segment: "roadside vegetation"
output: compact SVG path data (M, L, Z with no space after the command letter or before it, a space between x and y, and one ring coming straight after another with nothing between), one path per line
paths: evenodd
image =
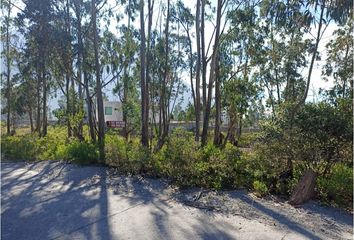
M320 0L219 0L215 1L197 0L131 0L127 1L81 0L66 1L52 0L2 0L1 37L3 61L1 99L2 114L7 118L2 124L1 149L2 159L34 161L41 160L66 160L81 164L107 164L126 174L143 174L147 176L168 178L179 186L196 186L215 189L232 189L245 188L255 192L260 197L272 194L282 196L295 206L314 198L349 209L353 200L353 105L353 2ZM119 98L122 130L108 130L104 100ZM173 120L193 125L189 130L172 128ZM252 133L244 132L245 128L257 129ZM52 109L55 99L58 103L56 109ZM327 82L329 86L315 86ZM20 127L24 121L28 128Z
M147 149L142 146L138 136L132 136L128 142L119 131L110 130L106 133L105 156L105 164L115 168L123 174L142 175L153 177L162 177L170 179L173 183L182 187L194 186L212 189L237 189L244 188L255 192L257 196L262 197L271 194L279 195L286 199L290 196L306 169L315 169L318 174L316 185L316 198L325 203L351 209L353 197L352 127L351 114L351 102L347 101L337 108L325 103L306 105L295 120L291 129L287 129L288 123L281 119L275 123L270 121L263 122L260 132L254 133L245 133L240 138L240 148L229 143L221 148L210 143L203 147L194 140L193 132L178 128L173 131L162 148L156 151ZM66 160L80 164L90 164L97 163L99 158L99 151L98 146L90 142L87 135L86 140L80 141L74 138L66 138L66 126L55 125L48 128L48 134L41 138L35 133L25 133L12 136L2 135L1 148L4 159L19 160ZM282 176L290 160L293 165L293 177ZM84 133L89 131L86 125Z

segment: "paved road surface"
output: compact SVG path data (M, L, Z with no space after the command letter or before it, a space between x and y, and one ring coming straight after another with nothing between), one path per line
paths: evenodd
M322 239L320 235L299 226L280 229L276 227L261 223L255 219L247 219L238 215L228 215L186 206L171 198L173 189L165 182L161 180L152 180L124 177L112 174L112 170L102 167L82 167L60 162L42 162L33 164L19 163L1 163L1 239L26 240L36 239L40 240L49 239L92 239L96 240L105 239L133 239L234 239Z

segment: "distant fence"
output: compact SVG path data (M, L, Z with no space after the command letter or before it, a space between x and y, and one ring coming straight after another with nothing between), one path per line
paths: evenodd
M195 122L171 122L169 128L170 132L177 128L183 128L189 131L194 131L195 127ZM242 128L242 131L243 133L258 132L260 131L260 129L255 127L251 127L247 128ZM223 132L227 132L228 130L228 126L226 125L222 125L220 129ZM210 125L209 128L210 129L214 129L215 127L214 125Z
M189 131L194 131L195 127L195 122L171 122L169 126L169 130L171 133L174 129L179 128L183 128ZM122 121L106 121L106 127L111 128L120 128L120 129L124 128L124 122ZM259 132L260 130L261 129L254 127L249 127L247 128L242 128L242 133ZM28 120L20 120L15 123L19 127L25 127L30 125L30 121ZM222 125L220 129L221 129L222 132L227 132L228 130L228 126L226 125ZM48 120L48 125L53 125L57 123L59 121L55 120ZM215 125L210 125L209 128L210 130L214 129ZM34 126L35 125L35 121L33 121ZM202 123L201 121L201 125L202 127Z

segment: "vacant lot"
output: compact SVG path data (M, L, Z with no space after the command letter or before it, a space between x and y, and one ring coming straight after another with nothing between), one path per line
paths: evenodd
M115 174L114 170L103 167L82 167L62 162L48 162L34 163L1 163L1 222L1 239L130 239L321 239L352 239L352 215L336 209L324 207L312 202L301 208L294 208L284 202L273 199L258 199L243 191L215 192L196 189L180 190L169 185L167 181L137 177L125 177Z

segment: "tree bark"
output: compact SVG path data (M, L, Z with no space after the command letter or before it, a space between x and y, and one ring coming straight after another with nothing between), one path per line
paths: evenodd
M38 134L41 135L41 98L40 94L41 82L41 78L39 75L37 78L36 94L37 100L37 108L36 123L36 127L35 132L36 130ZM38 72L38 69L37 70Z
M205 120L206 111L207 99L207 91L206 74L207 66L205 52L205 4L206 4L205 0L201 0L201 37L200 35L201 43L201 57L202 77L202 103L203 121ZM204 130L204 122L203 124L203 132Z
M41 136L44 136L43 137L47 135L47 84L45 72L45 67L42 69L44 69L42 74L43 74L43 107L43 119L42 121L43 127L42 131Z
M82 1L80 0L78 1L78 5L75 5L76 8L75 11L77 19L77 31L78 43L77 64L78 90L79 104L82 105L83 103L83 98L82 79L82 75L83 55L83 46L82 33L81 12ZM84 139L83 134L83 119L81 119L78 125L77 134L78 134L78 138L82 140Z
M8 3L8 9L6 23L6 59L7 71L6 75L7 83L6 93L7 109L7 135L11 135L11 90L12 88L10 84L11 84L11 71L10 44L10 36L9 32L10 22L11 4L11 0Z
M146 110L147 106L147 101L146 82L146 67L145 63L146 57L146 43L145 34L144 13L144 0L140 0L140 32L141 36L140 53L140 85L141 91L141 122L142 126L141 127L141 142L143 146L148 147L149 144L148 139L148 118Z
M214 42L212 57L210 69L209 79L207 104L205 108L205 112L203 124L202 141L202 146L205 146L207 142L208 132L209 122L210 118L211 104L212 93L213 83L214 81L218 81L216 74L216 70L218 65L219 37L220 34L221 16L222 0L218 0L217 10L216 29L215 37Z
M167 98L166 92L167 84L167 79L169 72L168 59L169 61L169 30L170 8L170 0L168 0L167 3L167 12L165 30L165 56L164 71L162 85L161 94L160 99L161 97L161 107L160 105L162 112L162 128L160 134L159 142L158 145L158 149L160 149L163 145L166 137L168 133L168 121L167 117L168 113L168 108L169 102Z
M31 133L34 131L33 120L32 112L32 108L30 106L29 108L29 113L28 111L30 121Z
M216 114L215 119L214 138L214 145L218 146L222 144L221 134L220 130L221 122L221 98L219 72L219 64L217 60L216 64L215 75L215 102Z
M66 84L66 106L67 124L67 132L68 138L72 137L72 130L70 120L71 113L70 96L70 80L68 74L66 74L66 80L65 78Z
M96 16L97 12L95 0L91 0L92 7L92 17L94 36L94 40L93 42L94 46L95 66L96 78L97 96L96 94L97 102L98 124L98 136L99 154L100 162L104 164L105 154L104 150L105 138L105 125L103 104L102 87L100 71L100 67L98 51L98 39L97 22Z
M314 196L315 192L315 187L317 174L312 170L307 170L297 185L289 201L290 205L299 205L304 203L311 199Z
M195 104L195 119L196 123L195 136L196 141L199 141L200 121L200 79L201 61L201 57L200 40L201 42L200 35L200 6L201 0L197 0L196 19L196 33L197 49L197 53L196 74L196 82L195 93L196 91L195 97L196 95Z

